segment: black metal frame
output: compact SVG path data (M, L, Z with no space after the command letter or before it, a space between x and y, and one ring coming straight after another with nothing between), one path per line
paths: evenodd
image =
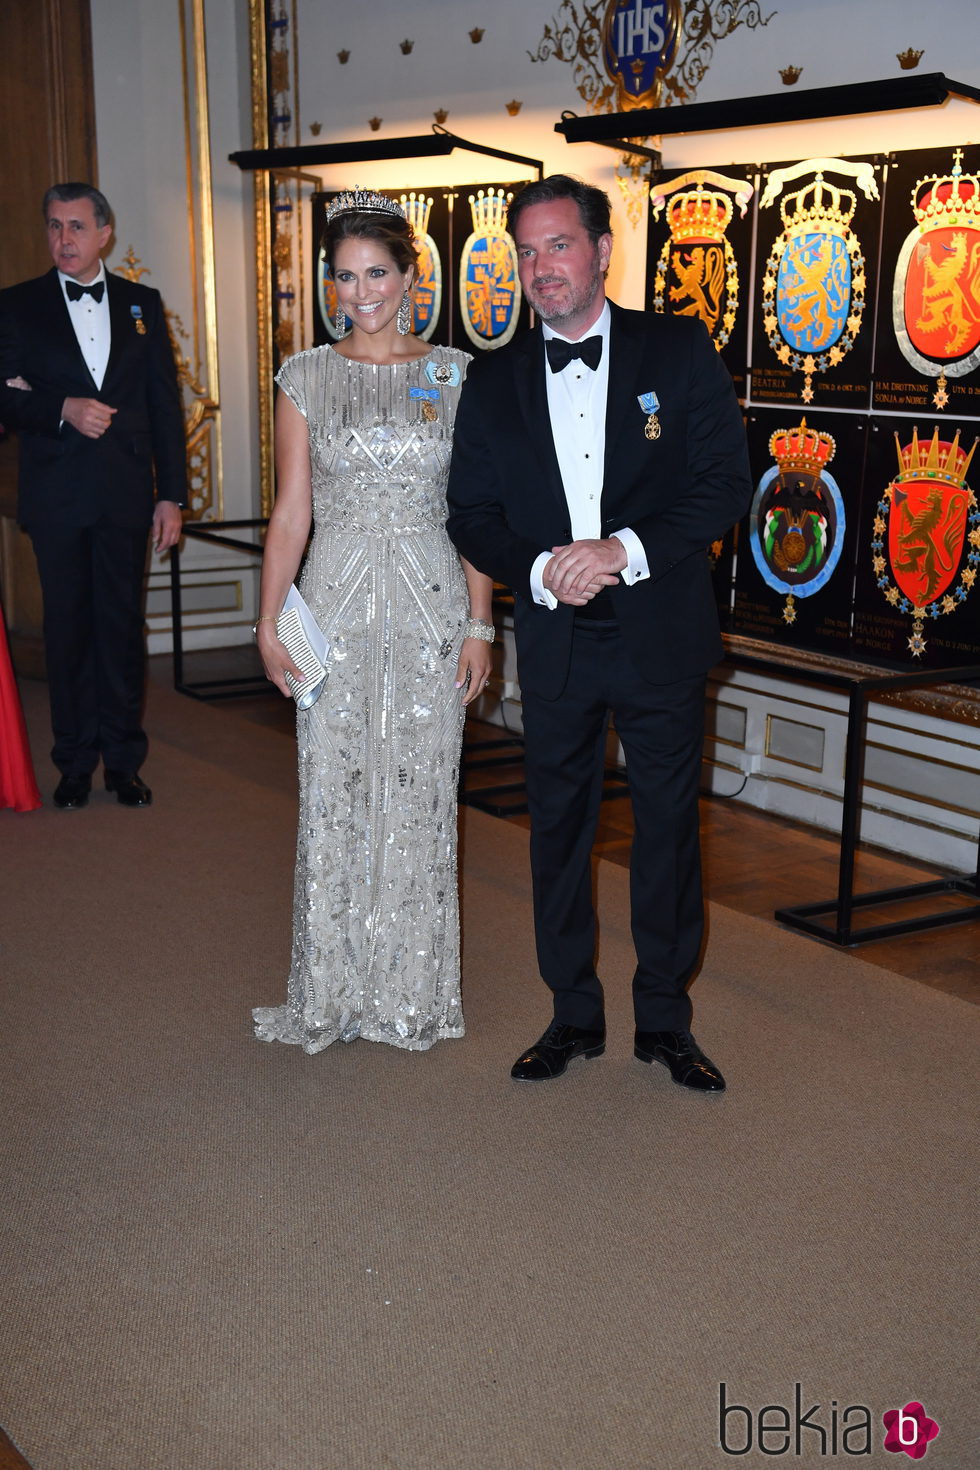
M176 691L200 700L219 699L250 695L272 689L264 675L242 676L237 678L185 681L183 668L182 603L179 545L172 548L170 568L173 658L173 686ZM264 550L263 545L218 533L231 529L264 527L268 525L268 518L185 523L182 534L214 544L260 556Z
M830 117L853 116L942 105L951 96L980 103L980 88L948 79L943 73L924 73L911 76L822 88L783 91L773 94L584 116L566 110L554 128L569 143L592 142L626 153L641 154L657 160L658 154L629 141L630 137L659 136L813 120Z
M822 669L798 668L782 661L730 651L726 658L732 665L811 684L824 684L849 691L838 885L836 898L778 909L773 916L777 921L813 937L846 947L980 918L980 833L978 837L978 865L975 875L949 875L924 882L858 894L854 892L854 866L859 833L866 748L866 726L869 701L877 694L938 684L961 683L980 679L980 665L890 674L869 677ZM961 894L977 901L961 908L937 911L887 923L854 929L855 910L915 900L937 894ZM833 924L818 922L821 915L833 915Z
M292 167L308 167L438 156L446 156L459 149L516 163L536 170L539 178L543 177L543 161L462 139L438 124L433 124L431 133L391 139L361 140L284 146L236 151L228 159L244 171L285 169Z

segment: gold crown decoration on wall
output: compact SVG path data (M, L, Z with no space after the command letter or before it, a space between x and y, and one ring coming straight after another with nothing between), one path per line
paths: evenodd
M734 208L731 197L721 191L705 189L703 178L699 178L694 189L677 194L668 204L666 217L669 230L673 239L678 242L690 239L722 241L733 216Z
M477 196L469 195L469 201L474 231L494 235L506 233L507 209L514 194L506 193L502 187L495 192L491 187L485 195L483 190L478 190Z
M506 104L506 110L510 116L515 116L520 112L522 105L522 101L515 99L513 99Z
M910 70L916 67L924 54L924 50L916 50L910 47L903 52L896 55L902 69Z
M805 416L797 427L778 430L771 435L769 442L769 452L783 472L792 471L808 473L819 476L834 456L836 449L836 442L830 434L809 428Z
M441 126L445 123L449 115L448 110L444 107L439 107L433 114L436 123Z
M405 39L400 44L400 49L403 55L411 54L414 46L414 41L410 39Z
M343 49L337 53L337 58L341 65L345 65L349 60L351 52L347 49Z
M818 171L810 182L798 191L784 195L780 203L780 213L787 236L791 238L811 233L815 226L824 231L829 224L842 231L848 228L855 212L857 201L856 193L852 189L838 187Z
M980 179L975 175L964 175L962 168L962 149L957 148L954 153L954 166L948 175L934 175L918 180L911 194L912 207L921 233L944 227L964 225L980 229Z
M798 81L804 68L793 65L780 69L779 73L784 84L788 86L793 85Z
M417 194L413 191L409 195L403 194L399 197L402 211L416 237L420 238L428 233L429 218L433 202L433 197L427 197L421 193Z
M372 131L378 131L382 124L383 119L376 116L368 120L368 125Z
M934 431L933 438L925 446L919 439L915 427L911 444L902 449L897 432L895 438L899 467L894 483L900 485L908 481L925 477L965 489L968 470L978 442L976 438L968 453L960 447L958 429L951 444L940 440L938 427Z
M484 28L476 27L469 31L469 38L473 44L479 44L482 40L485 33Z

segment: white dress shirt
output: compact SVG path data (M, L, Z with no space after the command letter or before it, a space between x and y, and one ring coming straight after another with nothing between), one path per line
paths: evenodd
M552 435L570 517L572 540L601 539L601 496L604 472L606 407L609 369L610 309L606 302L598 320L585 335L602 337L602 352L598 366L594 371L579 359L572 360L559 372L552 372L545 356L546 387ZM628 586L650 574L642 542L629 527L613 533L623 544L629 563L620 574ZM535 602L554 610L559 602L543 583L543 572L553 554L550 549L539 554L531 569L530 589ZM541 324L545 341L554 338L570 341L545 324Z
M86 294L76 301L68 300L67 285L71 278L59 271L58 275L71 322L82 354L97 388L101 389L108 362L111 342L110 321L107 284L100 302L96 302L92 296ZM100 264L99 274L88 285L101 281L105 283L106 275L104 265Z

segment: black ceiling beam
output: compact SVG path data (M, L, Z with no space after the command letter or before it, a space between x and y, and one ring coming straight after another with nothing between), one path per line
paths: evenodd
M798 91L790 89L772 94L586 116L565 112L555 128L569 143L588 142L607 144L627 153L641 151L629 143L629 136L671 135L821 119L942 105L951 95L980 103L980 88L950 80L942 72L919 75Z
M229 160L244 171L267 169L381 161L400 158L447 155L453 150L446 140L429 135L384 140L370 140L274 147L239 151L229 155Z
M387 161L396 159L447 156L458 148L516 163L537 170L539 177L544 173L542 161L465 140L434 124L432 133L391 139L354 140L332 143L318 143L237 151L229 156L229 160L244 171Z

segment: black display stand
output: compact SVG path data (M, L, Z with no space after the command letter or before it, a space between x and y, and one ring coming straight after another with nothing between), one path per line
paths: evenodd
M256 694L263 687L271 693L273 688L264 675L244 676L234 678L191 681L185 680L182 629L182 593L179 543L172 548L170 564L172 627L173 685L176 691L200 700L224 699ZM268 524L267 518L185 523L182 534L209 543L261 557L265 548L262 541L254 542L225 534L227 530L264 529Z
M835 898L775 910L775 920L835 945L846 947L980 918L980 833L978 837L978 865L974 875L950 875L921 883L857 894L854 890L855 857L859 833L866 747L867 706L874 696L904 690L980 679L980 665L874 676L828 669L798 668L781 659L751 655L729 650L726 660L735 666L811 684L820 683L849 692L838 886ZM935 894L958 894L975 901L960 908L939 910L883 924L855 928L855 910L920 899Z

